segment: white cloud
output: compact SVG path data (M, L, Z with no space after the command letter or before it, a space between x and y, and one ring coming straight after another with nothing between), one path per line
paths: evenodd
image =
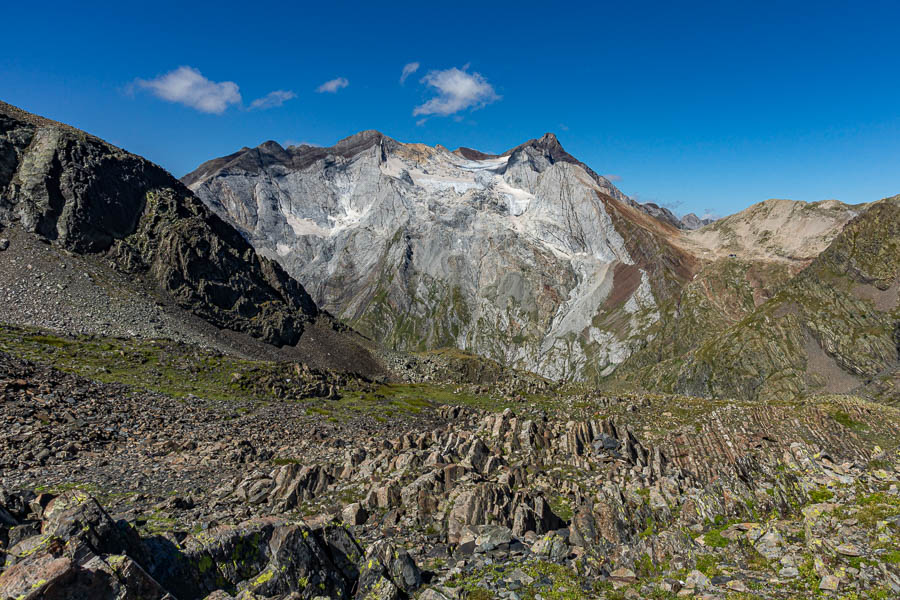
M413 115L436 115L447 116L466 109L477 109L500 99L493 88L482 75L475 73L467 73L468 64L461 69L455 68L430 72L422 79L423 83L437 91L438 95L414 109Z
M655 199L652 202L658 205L669 210L674 213L679 212L680 214L681 209L685 202L681 200L677 200L665 202L661 202Z
M221 114L232 104L237 105L241 103L241 97L238 85L232 81L214 82L203 76L199 70L188 66L181 66L175 70L150 80L138 79L134 81L137 86L148 90L156 96L164 100L181 104L206 113Z
M317 92L322 93L326 92L331 93L335 93L339 90L348 86L350 81L343 77L338 77L338 78L328 81L320 85L316 90Z
M413 62L406 64L403 68L400 80L401 86L409 76L418 70L420 66L420 62Z
M249 109L252 110L264 110L281 106L287 101L296 98L296 94L294 92L287 90L275 90L266 95L251 102Z

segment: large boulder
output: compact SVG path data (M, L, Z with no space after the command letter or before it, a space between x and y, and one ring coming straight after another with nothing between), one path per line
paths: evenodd
M312 527L304 522L264 517L189 536L180 543L167 534L143 538L127 523L113 520L95 499L82 491L70 491L49 503L43 512L40 533L19 542L9 550L10 559L0 577L0 598L67 600L90 598L117 600L188 600L204 598L268 598L272 597L313 598L319 596L346 598L405 598L422 584L421 572L407 553L384 541L371 545L366 554L346 528L332 522Z
M365 555L365 559L359 578L359 583L356 595L357 600L395 599L411 593L418 589L422 583L422 574L406 550L400 550L391 543L385 540L381 540L369 547Z

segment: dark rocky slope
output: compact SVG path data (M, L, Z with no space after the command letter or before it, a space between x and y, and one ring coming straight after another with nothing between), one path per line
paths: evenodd
M171 303L217 328L244 334L255 340L279 347L311 346L302 342L305 332L320 340L322 347L306 349L348 359L333 361L330 367L350 366L372 373L380 370L375 360L319 310L304 288L274 262L259 256L234 228L215 215L181 183L157 165L71 127L32 115L0 102L0 227L11 227L33 234L72 256L73 263L85 258L108 265L141 295L150 290L159 302ZM240 348L242 341L232 334L229 345Z

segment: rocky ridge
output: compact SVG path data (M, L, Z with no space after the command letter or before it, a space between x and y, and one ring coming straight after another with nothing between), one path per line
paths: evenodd
M893 197L874 203L847 224L823 252L768 299L751 309L749 303L727 328L710 331L692 344L683 345L684 355L663 359L659 365L643 367L627 377L645 378L643 385L655 389L707 396L756 398L773 401L813 391L856 392L893 405L898 399L894 383L900 359L897 332L900 325L900 298L896 292L900 283L900 199Z
M280 263L307 288L318 304L391 349L410 352L452 346L555 379L588 378L609 374L643 340L644 332L658 317L657 305L676 282L690 276L690 260L667 239L678 234L674 217L661 221L650 214L665 214L629 200L614 185L566 152L552 133L498 155L401 143L369 130L343 140L331 148L293 147L285 149L272 142L205 163L182 180L220 216L235 225L260 252Z
M187 330L206 342L234 349L246 345L228 331L251 338L245 344L254 347L254 340L276 347L302 347L303 334L320 323L318 339L335 351L351 355L371 373L379 370L377 364L357 342L341 334L342 328L321 312L300 284L289 277L277 263L260 257L235 229L214 214L182 184L158 166L78 130L0 103L0 227L10 228L0 261L22 260L21 267L32 267L30 257L9 247L11 241L33 250L34 244L16 234L16 230L48 242L58 255L67 253L74 264L100 273L100 278L125 282L141 312L157 315L159 321L189 322ZM96 319L87 311L71 311L70 329L90 328ZM46 261L49 271L28 274L34 278L61 274L56 260ZM69 285L50 279L43 284ZM31 305L45 305L36 299Z
M689 215L682 220L663 207L632 201L607 180L566 152L552 133L495 156L464 147L450 153L442 147L400 143L374 131L367 130L325 149L301 146L284 149L274 141L205 163L182 179L220 216L234 224L260 252L278 261L307 287L318 303L393 350L410 351L455 347L557 380L602 380L638 351L629 368L645 362L648 353L662 355L657 339L672 327L696 277L720 271L719 261L736 259L747 264L748 274L728 296L739 296L749 286L758 299L771 297L785 272L795 275L826 247L847 222L866 208L829 201L814 203L770 200L716 222ZM680 322L695 337L723 329L741 320L733 313L705 309L719 300L710 295L693 309L697 322ZM772 272L773 281L758 278Z
M865 210L867 205L849 205L833 200L808 203L800 201L771 199L754 205L742 211L702 226L692 227L682 237L694 252L707 259L723 258L732 255L743 260L756 261L784 262L795 265L797 269L804 267L824 250L849 221Z

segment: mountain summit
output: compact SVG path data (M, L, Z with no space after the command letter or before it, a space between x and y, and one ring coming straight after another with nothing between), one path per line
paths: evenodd
M365 333L395 349L410 350L454 346L559 379L606 375L623 360L658 316L657 305L673 284L691 276L690 258L670 241L679 231L627 197L609 181L566 152L551 132L495 156L466 148L452 152L440 146L401 143L375 131L363 131L328 148L296 146L285 149L271 142L205 163L182 180L220 216L236 226L261 253L279 262L309 290L315 301Z

